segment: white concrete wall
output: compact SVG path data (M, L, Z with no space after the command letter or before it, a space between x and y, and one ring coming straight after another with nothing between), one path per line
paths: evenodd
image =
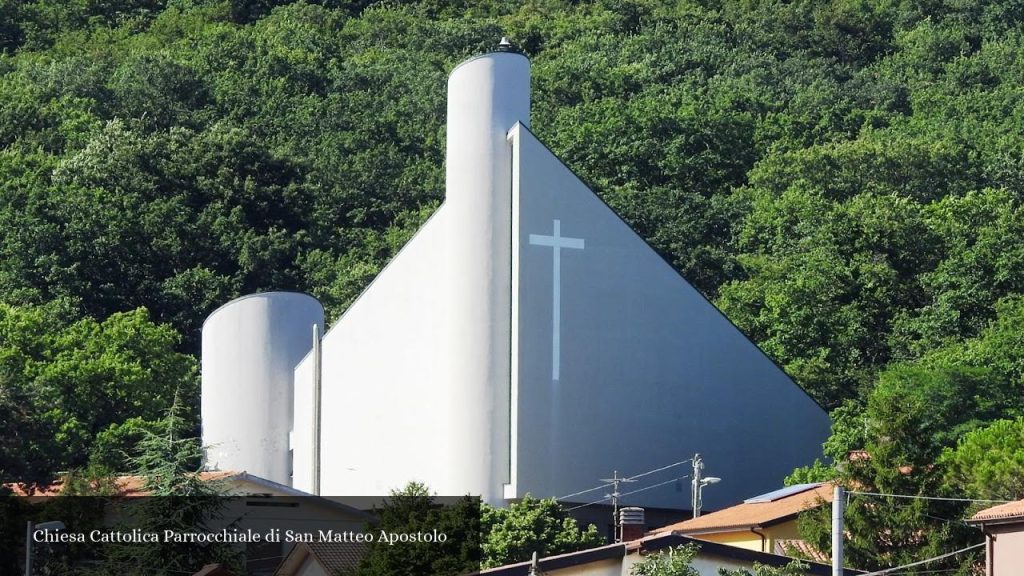
M706 464L704 475L721 477L723 482L703 489L705 508L715 509L776 488L794 467L812 462L829 432L828 415L601 201L527 130L519 127L512 136L517 145L514 202L516 213L513 313L515 323L513 407L517 441L513 462L515 495L559 496L590 487L616 470L627 477L701 454ZM689 482L685 480L625 498L627 505L686 508L691 504ZM687 465L624 487L624 492L690 473ZM556 219L561 235L558 277L554 271L554 248L550 246ZM554 283L559 283L559 328L554 329ZM557 355L560 364L557 380L552 370Z
M722 483L705 489L705 507L710 510L777 487L792 468L813 460L829 430L825 413L631 230L518 122L528 119L529 63L518 54L496 53L463 62L450 76L446 202L323 338L322 495L379 495L419 480L440 494L476 494L493 503L526 495L559 496L590 487L616 470L628 476L703 453L707 474L724 478ZM312 358L306 358L297 370L294 406L295 488L312 489ZM650 507L688 508L689 483L681 481L625 501ZM554 220L566 245L559 251L559 328L555 330ZM667 474L682 476L690 471L680 466Z
M505 134L517 122L529 120L529 63L523 55L495 52L464 62L450 75L448 87L447 193L445 203L325 336L323 344L322 494L385 494L412 481L423 481L440 494L475 494L495 503L502 502L503 487L509 478L509 410L511 251L511 150ZM307 452L311 392L305 388L312 380L308 358L299 369L296 403L296 487L309 490L311 461Z
M322 342L322 398L321 495L385 495L411 481L422 481L441 493L463 494L472 487L463 481L466 468L480 465L462 460L462 455L452 448L451 439L465 429L458 390L442 378L441 363L448 352L442 336L447 318L444 280L447 213L442 206L326 334ZM295 488L311 490L311 434L312 358L306 358L297 372Z
M292 465L292 477L291 486L300 490L312 493L314 488L313 476L314 464L314 413L314 364L312 350L299 364L294 372L293 425L291 433Z
M242 297L225 304L207 318L202 329L202 440L207 452L207 466L211 469L244 471L286 485L291 481L288 436L292 426L293 375L295 367L312 345L312 325L323 326L323 308L316 299L306 294L283 292L270 292Z

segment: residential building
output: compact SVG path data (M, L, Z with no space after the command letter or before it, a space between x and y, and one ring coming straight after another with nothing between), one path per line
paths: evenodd
M803 511L830 503L833 495L833 485L828 483L797 484L745 500L741 503L721 510L654 530L652 534L676 534L761 552L790 555L798 554L828 562L827 557L810 548L800 537L797 528L797 517Z
M348 573L355 570L358 566L365 552L365 545L357 543L314 542L296 544L278 567L272 576L329 576Z
M222 483L223 506L202 530L213 534L223 529L265 535L275 531L275 538L239 544L240 551L244 554L245 574L252 576L269 576L296 544L285 537L287 532L317 534L321 531L348 532L361 532L375 518L361 508L369 508L373 502L368 499L350 499L343 501L315 496L242 471L200 472L199 477L205 481ZM144 477L126 475L111 479L116 491L115 496L131 500L152 495L145 489ZM37 501L62 495L64 481L58 481L50 485L39 488L30 494L18 485L9 485L15 494ZM107 512L104 523L114 527L124 516L115 508ZM65 519L66 529L72 532L78 530L71 519Z
M646 536L639 540L608 545L582 551L537 559L537 563L523 562L481 571L480 576L527 576L534 574L549 576L629 576L634 565L643 560L647 555L666 552L678 546L690 544L698 547L698 552L691 565L702 576L718 576L720 569L752 569L755 563L776 567L786 566L795 559L780 555L761 552L669 533ZM831 576L831 566L815 562L808 562L807 576ZM851 576L863 573L855 570L845 569L844 575Z
M984 532L986 540L986 576L1017 576L1024 573L1024 500L1018 500L988 508L976 513L968 522L978 527Z

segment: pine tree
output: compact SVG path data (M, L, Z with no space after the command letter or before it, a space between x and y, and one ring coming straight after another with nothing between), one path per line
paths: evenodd
M136 528L145 533L159 534L159 542L108 545L105 556L105 564L117 567L121 574L168 576L196 571L206 564L217 562L229 566L236 566L240 560L238 551L225 544L164 541L165 530L180 534L208 532L212 521L216 521L227 502L224 485L220 482L205 480L201 477L202 448L198 438L186 436L190 427L183 417L181 400L177 396L155 431L146 430L138 446L138 456L133 459L136 474L142 477L147 497L122 499L120 507L130 519L121 529L125 531Z
M381 508L375 510L380 520L376 526L366 526L369 531L392 533L429 533L436 529L446 535L445 542L421 542L390 544L377 538L370 544L365 557L355 573L358 576L381 576L458 575L480 570L480 503L478 498L465 497L447 506L438 501L423 484L412 482L401 490L394 490Z

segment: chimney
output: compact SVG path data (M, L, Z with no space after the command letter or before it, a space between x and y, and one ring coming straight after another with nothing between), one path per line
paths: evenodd
M625 507L619 510L620 541L625 542L633 541L642 538L645 532L645 521L644 508L636 507Z

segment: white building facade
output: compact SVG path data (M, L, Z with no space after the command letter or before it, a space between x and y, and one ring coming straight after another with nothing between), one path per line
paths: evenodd
M793 468L813 461L830 429L827 414L635 233L529 131L530 64L515 52L494 52L461 63L449 76L445 202L314 347L312 332L324 324L309 296L287 295L296 311L279 320L247 318L272 314L272 308L250 307L245 297L226 305L208 320L203 333L203 429L211 467L241 469L299 489L327 495L383 495L412 481L421 481L439 494L475 494L496 505L526 495L559 497L592 487L615 470L627 476L665 466L701 452L712 474L725 480L703 496L710 509L775 488ZM664 508L688 508L690 488L683 482L637 493L629 503ZM254 433L268 413L273 424ZM293 365L285 376L279 360Z

